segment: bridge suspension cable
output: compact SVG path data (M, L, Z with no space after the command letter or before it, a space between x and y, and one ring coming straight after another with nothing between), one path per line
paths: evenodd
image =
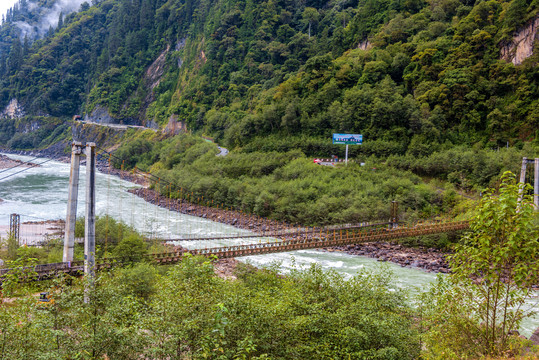
M2 178L0 178L0 181L4 180L18 174L33 168L44 164L48 162L53 160L54 159L49 159L47 160L42 162L38 164L33 164L27 168L23 169L19 171L8 175Z
M32 161L36 160L40 157L36 157L27 161L21 162L16 165L0 170L0 174L8 171L21 166L26 165L33 165Z

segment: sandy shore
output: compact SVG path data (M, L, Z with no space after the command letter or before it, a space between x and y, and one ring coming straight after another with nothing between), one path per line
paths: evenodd
M53 238L59 238L63 236L65 225L63 220L48 220L46 221L35 221L21 223L19 236L20 238L20 245L27 245L32 246L41 245L43 241ZM10 225L0 225L0 237L6 239L10 230Z

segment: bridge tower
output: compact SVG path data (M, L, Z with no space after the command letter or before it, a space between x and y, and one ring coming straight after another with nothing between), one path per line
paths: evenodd
M526 174L527 164L534 164L534 205L536 210L539 210L539 158L535 158L534 160L523 157L520 178L521 183L526 183ZM522 190L520 190L520 200L522 197Z
M20 215L14 213L10 215L10 236L17 241L17 245L20 245Z
M398 214L398 202L396 201L392 201L391 204L391 220L390 220L392 229L393 228L397 228L398 226L399 217Z
M84 153L86 156L86 194L85 229L85 236L84 241L85 247L84 254L85 266L84 264L85 273L93 277L95 264L95 166L96 160L95 143L88 143L84 145L79 142L73 142L72 150L70 176L66 222L64 243L63 262L69 262L73 261L74 250L75 230L78 196L80 157Z

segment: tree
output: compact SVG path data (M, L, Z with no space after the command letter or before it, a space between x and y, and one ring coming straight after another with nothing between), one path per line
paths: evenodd
M23 59L23 51L21 42L19 38L16 38L13 42L7 60L8 69L9 73L13 74L21 67Z
M514 174L507 172L502 176L502 182L498 194L492 189L487 190L481 201L470 226L471 231L449 259L452 273L447 280L440 280L431 293L433 304L429 318L431 327L427 340L430 353L443 352L459 358L507 354L511 347L512 339L510 334L519 327L520 321L532 313L525 307L525 300L532 293L532 284L537 284L539 269L539 228L536 222L531 196L525 196L519 202L519 190L528 187L523 184L516 184Z
M63 12L60 12L58 20L57 29L58 30L62 28L63 26L63 19L64 17Z
M90 8L90 4L88 2L84 2L80 5L79 12L83 12L88 10Z
M12 261L6 261L6 265L11 270L5 274L1 286L1 295L7 297L13 296L22 286L21 283L30 282L36 279L38 275L35 271L35 266L37 263L37 259L32 257L26 246L18 249L16 259Z
M147 252L147 247L144 241L139 235L131 234L121 240L114 250L114 255L119 258L122 262L126 264L139 262L143 260L144 256Z
M318 11L314 8L310 7L306 7L303 13L303 18L308 24L308 33L309 39L311 36L311 31L312 23L317 21L319 16L319 15Z

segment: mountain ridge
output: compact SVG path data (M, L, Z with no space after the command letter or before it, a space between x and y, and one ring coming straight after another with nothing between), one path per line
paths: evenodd
M537 53L531 44L537 33L529 30L526 51L512 50L514 34L537 21L537 1L514 0L510 1L409 0L321 2L226 0L216 2L168 0L103 0L69 15L54 32L34 42L30 48L14 41L8 53L2 52L0 104L3 108L16 98L28 115L70 116L83 112L91 121L93 112L108 112L110 121L164 126L176 117L192 131L203 131L230 146L242 146L259 134L305 134L316 136L345 131L362 132L371 140L400 143L399 148L421 154L425 143L435 148L444 142L497 144L534 139L539 123ZM509 63L512 52L516 55L518 66ZM6 21L2 27L3 35L11 23Z

